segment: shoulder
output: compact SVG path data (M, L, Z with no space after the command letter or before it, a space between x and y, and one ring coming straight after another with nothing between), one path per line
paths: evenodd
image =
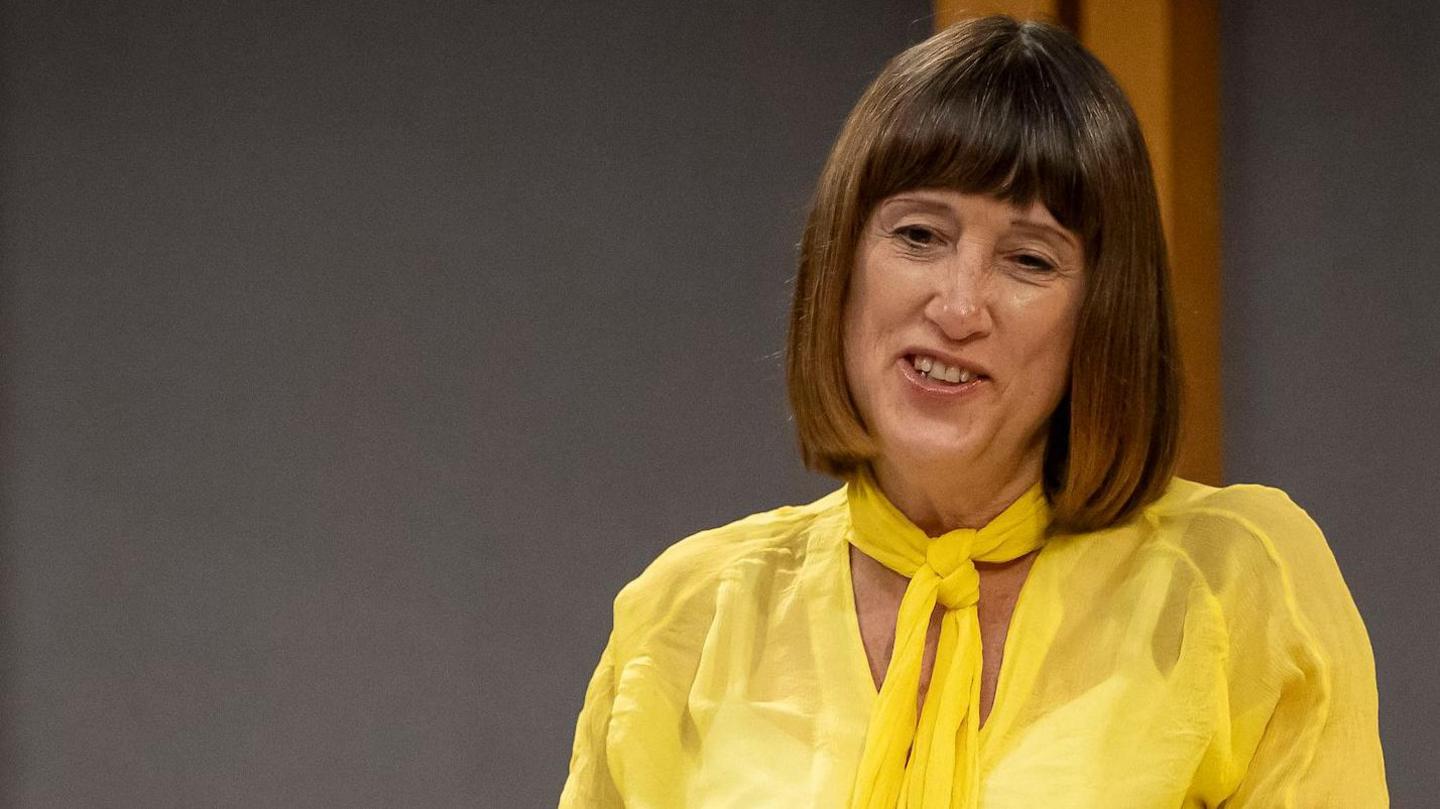
M1290 520L1309 517L1285 492L1270 486L1248 483L1216 487L1176 477L1172 479L1162 496L1143 509L1148 516L1167 519L1203 515L1225 517L1240 525L1255 519L1265 520L1275 517Z
M1377 697L1374 655L1365 624L1325 536L1310 515L1284 492L1273 487L1246 484L1214 488L1179 480L1145 512L1158 540L1178 548L1203 580L1221 621L1224 645L1217 660L1223 668L1229 719L1223 738L1231 773L1249 772L1239 794L1268 803L1257 796L1294 778L1294 786L1328 796L1352 790L1372 799L1377 788L1383 794L1383 768L1376 727ZM1329 779L1348 766L1353 778L1343 784Z
M1238 484L1217 488L1176 477L1161 497L1143 510L1143 518L1162 540L1179 548L1202 567L1232 564L1284 564L1286 560L1322 558L1333 564L1333 556L1321 531L1309 514L1281 489L1255 484Z
M1215 488L1176 478L1164 496L1145 509L1144 517L1157 540L1179 551L1204 582L1233 633L1245 627L1263 631L1273 639L1285 633L1304 638L1307 645L1326 635L1342 634L1364 639L1364 627L1327 539L1310 515L1282 490L1264 485L1244 484Z
M1155 620L1184 621L1186 637L1213 650L1223 650L1237 630L1271 634L1260 623L1273 621L1277 631L1294 622L1295 586L1315 588L1299 571L1320 567L1315 560L1333 560L1323 537L1305 512L1280 489L1250 485L1214 487L1175 477L1160 496L1122 523L1091 533L1064 536L1052 559L1067 597L1095 603L1097 610L1117 609L1129 617L1139 604L1164 604L1151 613ZM1332 596L1337 588L1329 581L1317 585Z
M721 585L748 573L763 572L769 579L798 572L816 535L843 530L846 504L843 487L804 505L788 505L747 515L729 523L688 535L666 548L640 574L621 589L614 602L616 633L623 636L645 631L652 632L671 623L707 623Z
M1285 492L1272 487L1248 484L1215 487L1175 477L1160 496L1124 522L1096 532L1068 538L1077 574L1112 565L1135 574L1164 577L1177 584L1183 579L1217 592L1238 583L1238 577L1283 588L1286 560L1332 558L1327 543L1312 519Z

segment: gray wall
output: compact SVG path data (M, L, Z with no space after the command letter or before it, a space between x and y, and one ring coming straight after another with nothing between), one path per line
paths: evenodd
M1376 3L1229 2L1222 7L1224 156L1224 368L1226 477L1279 484L1308 509L1326 532L1370 632L1377 658L1382 732L1394 806L1431 806L1440 792L1440 704L1434 678L1440 667L1440 571L1436 544L1440 515L1440 332L1435 323L1440 291L1440 4L1392 1Z
M804 474L794 459L778 359L794 249L809 188L846 110L886 57L929 33L925 2L649 3L329 3L4 3L0 29L0 314L4 323L0 554L3 637L0 804L8 807L553 806L586 679L604 641L613 593L675 538L751 510L813 497L831 484Z

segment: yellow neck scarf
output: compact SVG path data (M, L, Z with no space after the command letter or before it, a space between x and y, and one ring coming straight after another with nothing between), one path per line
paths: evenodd
M899 609L893 651L871 720L849 806L853 809L969 809L978 803L978 738L982 648L978 619L979 577L972 561L1000 562L1015 559L1044 543L1051 514L1041 486L1037 483L983 529L956 529L932 540L886 499L867 468L846 484L852 544L887 567L910 578ZM936 601L946 606L929 688L917 723L919 680L927 632Z

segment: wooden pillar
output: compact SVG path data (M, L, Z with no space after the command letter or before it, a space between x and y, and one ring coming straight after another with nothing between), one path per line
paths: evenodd
M1172 279L1185 380L1186 407L1179 474L1214 485L1222 481L1222 406L1220 382L1220 279L1218 10L1213 0L1133 0L1124 4L1099 0L1021 0L968 3L935 0L937 27L977 14L1004 13L1023 19L1042 19L1074 29L1084 44L1112 71L1134 106L1150 150L1172 264Z
M1209 483L1219 483L1222 476L1221 437L1219 208L1218 17L1214 3L1194 0L1136 0L1127 3L1081 2L1078 27L1083 42L1108 66L1132 101L1145 133L1155 170L1173 270L1172 276L1186 386L1186 415L1180 474Z

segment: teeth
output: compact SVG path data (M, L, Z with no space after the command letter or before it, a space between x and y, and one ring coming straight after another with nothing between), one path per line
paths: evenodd
M912 360L913 368L932 379L943 381L953 384L964 384L975 378L975 374L967 370L963 370L956 366L948 366L928 356L917 355Z

